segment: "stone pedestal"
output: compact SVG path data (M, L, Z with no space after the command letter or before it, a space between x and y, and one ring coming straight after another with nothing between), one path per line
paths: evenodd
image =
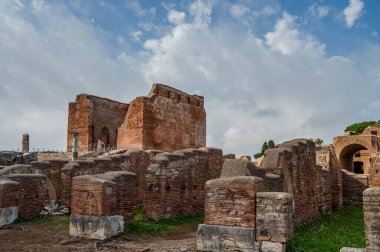
M116 236L124 231L124 224L123 217L118 215L114 216L100 216L78 215L71 215L70 220L69 235L79 237L84 237L93 239L104 240Z

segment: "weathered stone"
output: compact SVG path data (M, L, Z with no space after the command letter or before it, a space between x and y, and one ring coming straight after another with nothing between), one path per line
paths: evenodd
M122 216L99 216L77 215L71 215L70 220L69 235L79 237L84 237L93 239L104 240L116 236L124 231L124 222Z
M344 247L340 249L340 252L364 252L367 250L364 248L356 248Z
M231 227L212 225L201 224L198 226L197 237L197 247L198 251L224 251L259 252L260 244L255 241L255 228Z
M366 246L366 251L380 251L380 187L373 187L366 189L363 193L363 198L364 220L365 224Z
M18 207L16 206L12 207L0 207L0 227L5 226L3 225L8 225L12 223L17 219L18 215Z
M293 197L289 193L273 192L258 192L256 195L256 227L257 231L256 240L261 241L284 242L284 243L293 238L294 234L293 221Z
M261 244L261 248L260 252L285 252L286 250L286 245L285 243L275 242L263 241Z

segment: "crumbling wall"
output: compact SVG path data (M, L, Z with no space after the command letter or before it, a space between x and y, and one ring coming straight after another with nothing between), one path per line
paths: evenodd
M43 174L47 176L47 177L51 182L54 188L58 202L60 199L62 189L61 174L61 170L63 169L64 165L68 163L70 161L66 160L50 160L48 161L36 161L31 163L31 167L34 171L34 173L39 174Z
M20 184L17 182L4 177L0 177L0 228L5 225L11 224L15 221L18 216L19 206L18 208L20 194L19 192Z
M326 202L320 196L321 189L318 183L318 177L322 178L325 175L319 174L316 167L316 154L314 142L307 139L297 139L281 143L278 147L266 151L262 162L262 166L267 172L279 175L283 182L284 191L293 195L295 208L294 219L295 226L315 219L319 217L325 207L321 207L322 202ZM330 187L330 185L325 185L325 187Z
M368 174L357 174L344 170L342 170L343 180L343 199L345 204L356 204L361 205L363 202L363 191L369 187L369 178Z
M380 156L376 155L378 156L373 157L373 162L369 171L369 186L372 187L380 187Z
M38 152L37 155L37 161L41 161L58 160L63 160L68 161L72 159L72 153L68 152Z
M332 210L339 210L343 205L343 180L341 168L333 146L334 145L323 145L321 146L317 146L316 151L317 164L330 171L330 177L332 204Z
M250 161L247 159L225 159L221 175L221 178L225 177L244 176L254 176L259 177L263 179L263 185L259 191L264 191L268 192L272 191L279 192L284 191L282 181L280 176L275 174L266 173L265 169L262 168L255 165L255 163Z
M67 142L67 152L71 152L73 147L72 142L72 136L74 132L79 132L79 151L81 152L88 151L91 146L97 143L98 139L102 138L102 140L105 144L116 145L117 139L117 130L123 122L127 112L129 105L108 99L85 94L81 94L76 96L76 101L69 103L68 123ZM107 141L106 141L101 133L104 127L106 127L108 132Z
M201 148L199 149L187 149L171 153L161 153L152 158L145 175L146 185L144 200L144 215L149 218L158 219L191 214L203 213L204 209L204 186L206 181L220 177L223 163L223 155L221 149L207 148Z
M139 97L132 101L129 108L123 124L119 129L118 144L118 149L126 148L131 149L135 148L144 150L151 149L157 149L165 151L171 151L180 150L186 148L197 148L206 146L206 115L204 107L204 98L196 95L189 95L181 91L162 84L154 84L148 96L149 97Z
M19 183L18 196L18 200L17 204L19 207L19 216L29 218L39 215L41 211L44 207L50 200L54 199L54 195L52 192L53 188L49 188L50 186L48 183L47 177L45 175L35 174L13 174L5 176L8 178Z

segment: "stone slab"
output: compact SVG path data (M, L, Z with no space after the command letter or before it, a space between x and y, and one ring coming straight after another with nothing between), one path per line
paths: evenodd
M104 240L116 236L124 231L124 224L123 217L119 215L111 216L100 216L78 215L71 215L70 220L69 235L79 237L84 237L93 239Z
M197 237L197 247L198 251L225 251L258 252L260 251L260 243L256 242L255 239L256 232L254 228L230 227L225 226L211 225L201 224L198 226Z
M261 244L261 252L285 252L286 250L286 243L277 242L263 241Z
M356 248L344 247L339 251L342 252L364 252L367 250L364 248Z
M18 215L18 207L3 207L5 208L0 208L0 227L11 224L12 223L17 219Z

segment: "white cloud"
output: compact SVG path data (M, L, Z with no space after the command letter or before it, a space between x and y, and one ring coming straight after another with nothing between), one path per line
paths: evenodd
M168 18L169 22L173 23L174 24L182 24L184 22L186 15L184 12L179 12L172 9L170 11L169 9Z
M263 15L269 16L274 14L276 13L275 9L274 9L271 7L267 5L267 6L264 7L263 12L262 10Z
M248 8L245 6L241 4L235 4L237 5L232 5L230 8L230 12L233 17L236 18L240 18L246 14L249 13L249 8Z
M130 34L135 41L139 41L141 37L143 34L143 32L141 31L133 31L135 32L131 32Z
M333 136L342 132L345 126L361 119L377 119L379 106L376 95L380 93L379 65L380 47L374 46L364 53L357 53L355 57L327 56L322 43L298 27L296 18L286 13L277 21L272 31L267 33L264 38L246 29L210 23L213 6L212 2L196 1L187 10L190 22L175 23L171 30L157 38L141 39L144 47L140 52L120 51L117 57L111 57L100 31L93 26L78 19L63 5L46 1L41 11L37 13L29 13L38 22L38 26L19 12L29 10L29 5L22 7L13 2L0 1L0 91L3 97L0 101L1 137L0 149L18 147L23 132L30 132L32 147L64 148L66 141L67 103L75 99L75 95L84 92L127 102L135 97L147 94L152 82L166 83L189 93L195 93L205 96L207 119L207 142L228 152L252 155L260 150L263 141L274 139L276 143L296 137L322 138L326 143L331 142ZM127 42L120 37L119 42L127 49Z
M288 14L284 12L282 19L278 20L275 26L275 30L273 32L269 32L265 35L266 43L271 49L279 51L284 54L291 54L296 53L297 50L305 49L318 50L323 51L324 45L320 44L316 41L309 35L300 33L298 29L295 26L295 17Z
M309 11L311 15L316 16L320 18L322 18L328 15L331 10L332 9L328 6L321 5L323 6L321 6L315 3L309 7Z
M364 7L364 2L361 0L349 0L349 5L344 9L343 13L345 17L346 26L349 28L350 28L354 25L355 21L359 18L362 13L362 11Z
M374 37L376 39L378 39L378 35L377 31L372 31L370 35Z

